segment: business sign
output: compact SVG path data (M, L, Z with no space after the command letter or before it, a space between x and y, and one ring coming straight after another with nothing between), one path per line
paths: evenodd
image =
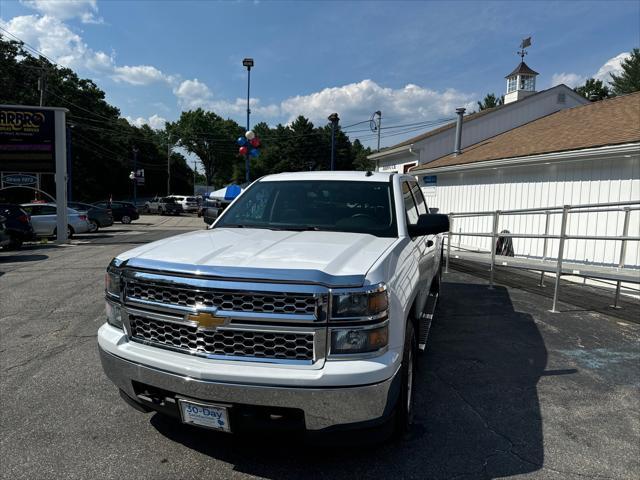
M16 173L12 174L2 174L2 187L15 186L33 186L37 185L38 181L37 175L27 174Z
M436 196L437 180L437 175L431 175L422 177L423 185L423 193L427 196Z
M137 169L139 170L131 171L131 172L129 176L130 180L134 181L138 185L144 185L145 183L144 169Z
M55 172L55 136L54 111L34 108L25 108L14 106L0 107L0 171L49 172Z

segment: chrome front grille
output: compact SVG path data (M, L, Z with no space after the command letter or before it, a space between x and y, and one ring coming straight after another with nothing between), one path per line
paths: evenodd
M313 295L309 294L256 293L240 291L186 288L133 281L126 281L126 298L134 300L139 300L163 304L194 308L213 307L225 311L247 312L277 314L293 314L316 315L317 298Z
M198 355L209 356L247 357L261 359L293 360L314 362L314 331L285 332L233 329L233 326L214 330L202 330L195 326L173 322L157 320L131 314L127 316L131 331L130 338L133 340Z

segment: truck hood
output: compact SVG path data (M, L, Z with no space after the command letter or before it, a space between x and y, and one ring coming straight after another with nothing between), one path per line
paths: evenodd
M168 238L142 246L119 255L117 260L133 267L192 273L207 273L213 276L313 282L327 284L332 286L361 285L368 270L398 238L383 238L359 233L308 231L298 232L243 228L217 228L209 230L192 232Z

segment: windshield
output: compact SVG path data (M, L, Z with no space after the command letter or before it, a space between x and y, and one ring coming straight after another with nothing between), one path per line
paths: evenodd
M391 184L385 182L335 181L264 181L256 183L241 196L238 201L228 208L214 227L259 228L266 228L278 230L310 230L366 233L381 237L397 237L397 230L393 206Z

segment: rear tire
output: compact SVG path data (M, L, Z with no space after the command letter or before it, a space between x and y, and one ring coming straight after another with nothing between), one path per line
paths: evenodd
M89 231L90 233L94 233L98 231L99 230L99 226L97 222L94 220L89 220L89 226L90 224Z
M129 224L131 223L131 219L128 215L124 215L121 220L122 223L125 224Z
M401 391L395 409L395 437L400 438L408 432L412 423L413 418L414 378L417 358L416 354L417 348L417 341L415 329L412 320L409 318L406 328L402 362L400 370L401 378Z
M6 250L17 250L21 247L23 242L22 240L15 237L11 237L10 243L3 247Z

